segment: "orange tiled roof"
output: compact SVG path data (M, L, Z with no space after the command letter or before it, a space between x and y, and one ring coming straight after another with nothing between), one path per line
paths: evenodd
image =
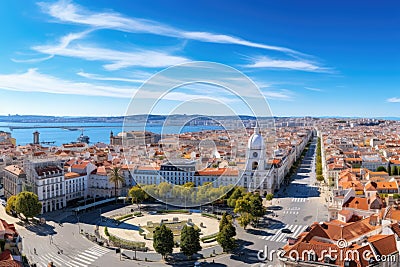
M376 182L378 191L380 189L384 190L382 189L398 189L398 186L396 182L395 181L391 182L385 181L387 182Z
M344 204L343 203L343 207L354 208L354 209L369 210L368 199L364 198L356 197L350 197L348 201Z
M196 173L196 174L200 176L237 176L239 172L238 171L238 170L227 168L217 168L219 169L211 168L207 168L205 169Z

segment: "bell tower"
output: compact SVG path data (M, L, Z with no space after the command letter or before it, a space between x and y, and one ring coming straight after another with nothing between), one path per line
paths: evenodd
M246 171L256 171L256 170L260 171L265 170L265 159L266 153L265 144L259 128L257 124L256 125L253 133L249 139L247 149L247 160Z

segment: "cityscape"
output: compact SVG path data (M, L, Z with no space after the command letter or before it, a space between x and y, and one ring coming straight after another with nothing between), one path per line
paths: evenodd
M79 0L18 1L0 2L0 19L4 24L4 38L11 41L1 43L0 102L0 267L46 267L161 266L270 267L326 266L337 267L385 267L400 266L400 145L399 45L400 5L394 1L351 3L328 1L290 2L262 1L204 1L200 2L164 1L109 1L87 2Z

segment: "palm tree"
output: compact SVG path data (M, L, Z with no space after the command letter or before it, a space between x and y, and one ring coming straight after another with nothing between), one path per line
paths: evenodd
M114 184L115 193L116 203L117 201L117 190L119 183L123 183L124 181L124 177L119 173L121 173L121 169L118 167L114 167L111 169L111 173L109 175L109 181Z

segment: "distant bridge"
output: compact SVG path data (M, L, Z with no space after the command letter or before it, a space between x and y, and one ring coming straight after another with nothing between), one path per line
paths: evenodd
M7 128L8 128L12 131L16 129L32 129L51 128L56 128L68 130L78 130L86 128L109 128L114 126L98 125L94 125L76 126L68 126L56 125L58 126L52 125L37 125L35 126L3 126Z

